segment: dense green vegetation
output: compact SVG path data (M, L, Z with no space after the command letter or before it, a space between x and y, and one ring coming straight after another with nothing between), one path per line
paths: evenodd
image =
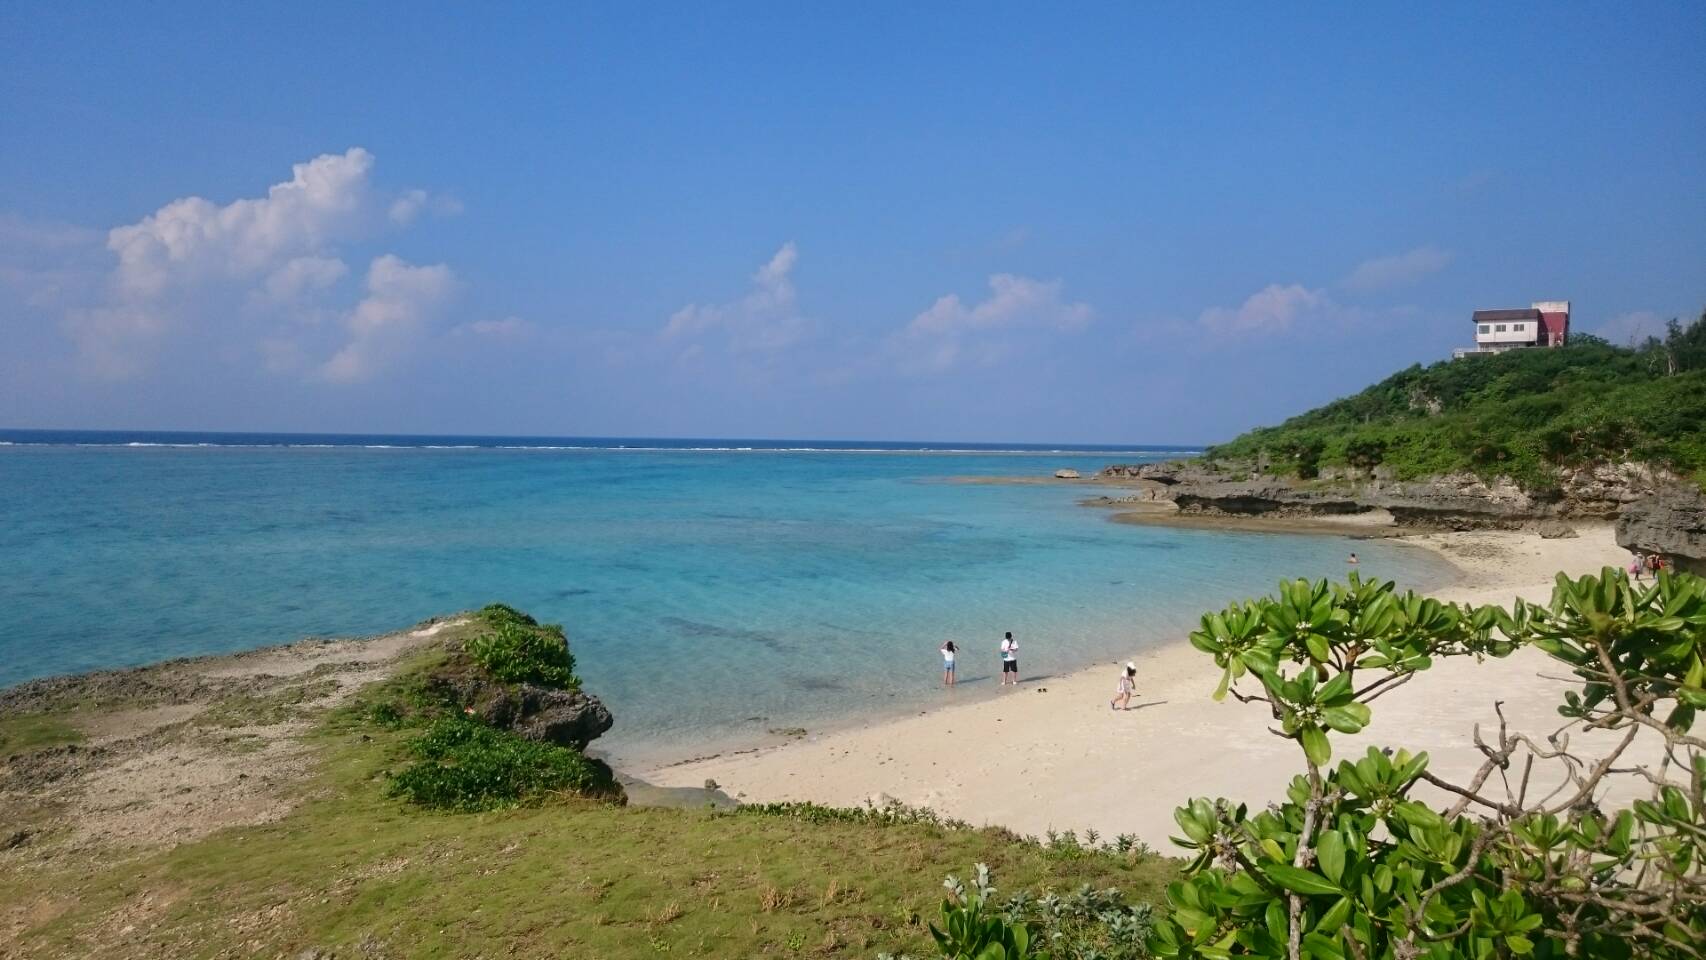
M1667 573L1645 587L1611 568L1573 581L1560 573L1550 605L1462 607L1395 591L1392 584L1350 578L1346 585L1301 581L1283 584L1278 594L1206 615L1190 642L1215 658L1225 677L1217 695L1260 704L1278 721L1275 733L1296 743L1303 772L1293 780L1286 802L1257 812L1231 800L1195 799L1175 813L1187 846L1197 852L1184 880L1169 887L1170 916L1158 922L1149 945L1163 959L1254 957L1325 960L1507 960L1520 957L1699 958L1706 928L1706 744L1692 733L1697 709L1706 708L1706 578ZM1362 730L1379 695L1426 672L1440 657L1504 657L1530 645L1575 675L1558 711L1568 722L1538 745L1540 731L1477 731L1486 761L1467 781L1453 783L1428 772L1428 754L1376 749L1331 766L1333 737ZM1665 763L1654 770L1620 763L1638 732L1662 742ZM1588 730L1619 730L1619 743L1587 760L1570 745ZM1621 777L1647 796L1620 810L1599 807ZM1547 767L1571 771L1558 790L1529 789L1548 776ZM1455 801L1443 808L1412 793L1425 782Z
M426 658L417 666L363 693L356 711L369 722L388 730L411 729L414 735L406 742L407 765L390 777L389 794L429 808L461 812L485 812L533 804L561 796L621 800L623 792L609 766L573 747L527 739L513 731L490 725L473 709L455 701L444 674L470 668L505 687L526 683L555 689L578 689L580 685L562 627L554 624L540 625L533 617L502 604L491 604L476 613L479 630L461 642L461 652Z
M574 659L569 649L563 628L556 624L540 624L532 617L503 604L491 604L479 611L478 616L491 628L465 641L464 649L471 658L498 680L508 683L530 683L561 689L576 689L581 682L574 673Z
M1575 335L1566 348L1520 350L1410 367L1365 390L1269 427L1256 429L1208 450L1209 459L1266 460L1271 471L1311 479L1327 466L1367 470L1381 465L1402 479L1466 470L1485 477L1507 476L1539 491L1556 487L1559 469L1599 462L1634 461L1662 465L1706 483L1706 315L1686 326L1672 322L1665 338L1652 338L1637 347L1618 347L1592 336Z
M502 809L563 792L584 797L620 795L609 767L571 748L528 740L464 716L448 715L436 720L407 746L415 761L391 779L390 793L428 807L468 812Z

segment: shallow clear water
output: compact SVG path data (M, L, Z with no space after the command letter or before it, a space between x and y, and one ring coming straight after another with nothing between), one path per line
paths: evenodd
M1347 543L1340 538L1189 531L1121 525L1075 503L1083 488L944 483L955 475L1044 475L1063 465L1088 471L1135 454L1076 454L358 447L146 447L13 444L0 447L0 682L290 641L307 635L376 633L497 599L566 625L587 686L611 704L618 726L601 744L622 758L673 754L790 725L814 729L874 711L909 709L939 700L939 642L961 642L961 697L994 689L1000 631L1018 634L1025 677L1049 676L1184 634L1202 611L1270 588L1282 575L1342 576ZM1445 580L1449 569L1429 553L1371 540L1355 544L1364 571L1422 587Z

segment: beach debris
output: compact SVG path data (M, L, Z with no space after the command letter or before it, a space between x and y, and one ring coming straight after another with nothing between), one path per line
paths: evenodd
M703 788L706 790L717 790L721 789L719 783L714 779L708 778L704 781Z
M802 738L806 736L808 732L804 727L779 727L777 728L769 728L767 732L771 735L789 738Z

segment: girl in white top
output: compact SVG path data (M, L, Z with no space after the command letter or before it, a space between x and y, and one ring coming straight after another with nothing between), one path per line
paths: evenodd
M955 643L950 639L939 648L944 660L943 684L952 687L955 683L955 666L957 649Z
M1127 662L1119 678L1115 698L1110 701L1110 709L1117 710L1130 710L1130 701L1135 689L1135 665L1131 662Z

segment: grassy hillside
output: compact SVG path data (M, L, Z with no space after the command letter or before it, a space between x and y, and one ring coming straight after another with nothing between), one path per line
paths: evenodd
M1633 348L1616 347L1594 337L1578 336L1566 348L1521 350L1408 368L1356 394L1292 418L1277 426L1256 429L1208 450L1210 458L1253 459L1265 453L1273 471L1311 478L1323 467L1386 467L1401 479L1455 471L1508 476L1539 490L1555 485L1559 467L1630 460L1667 466L1706 484L1706 315L1685 327L1673 323L1668 337Z
M65 827L38 827L37 799L0 790L0 957L214 958L238 956L342 958L469 957L871 957L882 950L925 952L947 872L966 875L974 862L988 863L1006 891L1119 887L1134 901L1160 901L1162 886L1177 876L1178 862L1145 851L1062 839L1043 843L912 814L890 816L797 805L716 810L627 807L559 794L484 814L448 813L403 801L392 787L413 756L408 745L420 728L377 721L381 706L412 696L421 672L444 659L432 651L408 671L329 712L295 711L274 726L303 723L308 774L289 788L291 811L273 822L229 827L172 847L118 848L67 841ZM0 729L12 759L76 739L64 713L11 717ZM210 747L194 717L160 733L187 757Z

